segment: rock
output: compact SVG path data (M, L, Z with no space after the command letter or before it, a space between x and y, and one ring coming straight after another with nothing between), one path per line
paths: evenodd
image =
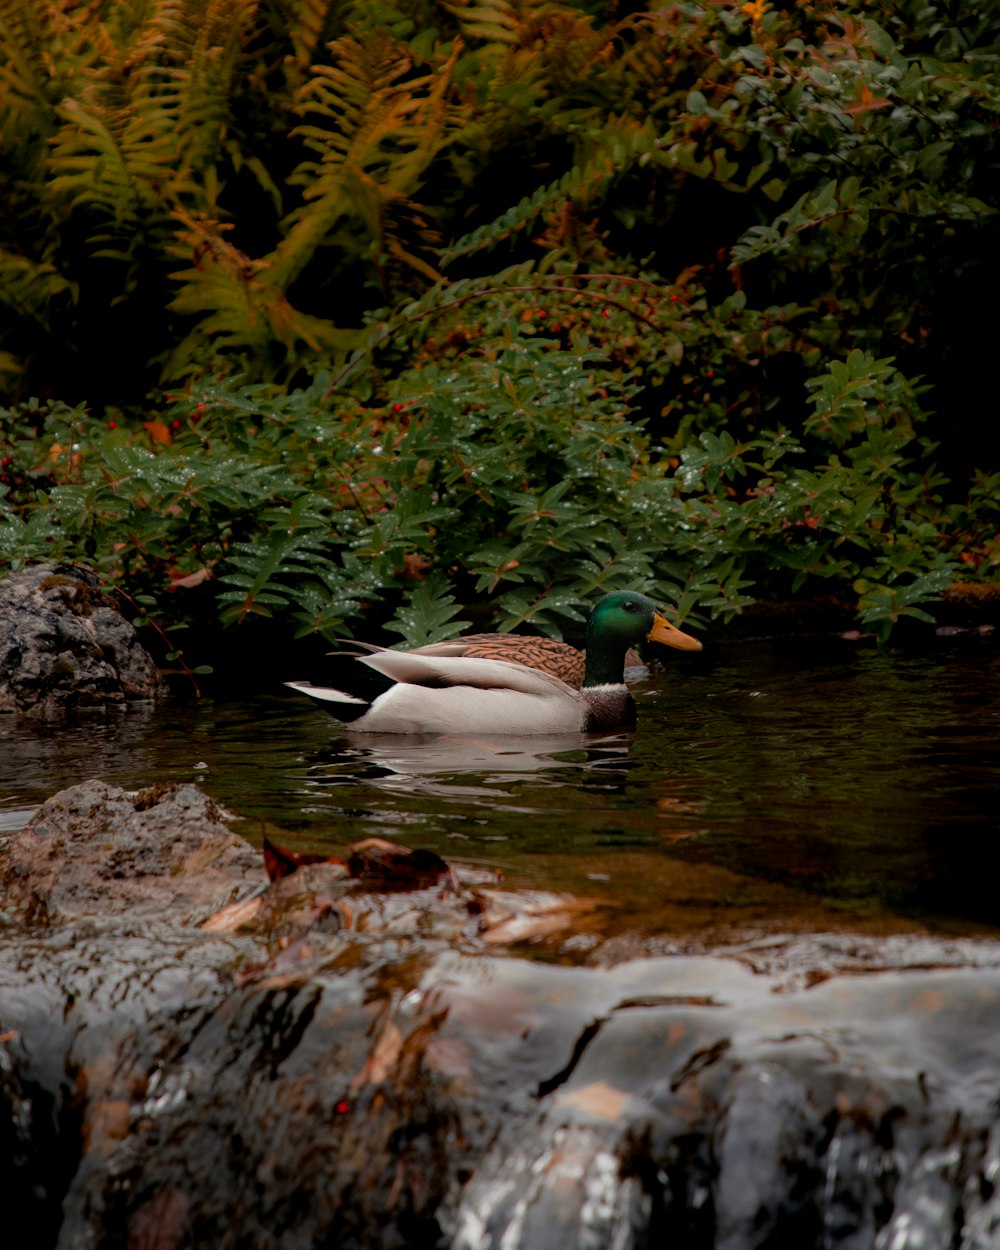
M51 924L84 917L105 918L128 914L133 923L149 915L179 924L198 922L246 891L248 882L258 882L261 859L245 840L231 831L222 808L192 785L163 785L130 793L95 779L64 790L46 801L23 829L12 835L0 863L0 881L5 905Z
M134 629L102 591L98 577L90 570L76 565L48 564L29 567L0 582L0 711L48 715L68 709L106 709L154 699L163 685L151 657L139 643Z
M542 897L463 887L450 876L431 887L383 893L336 863L303 864L268 885L260 856L232 835L219 808L192 786L168 786L131 795L95 780L54 796L0 854L0 1142L5 1181L18 1198L4 1212L4 1250L184 1250L225 1244L231 1250L332 1246L348 1250L637 1250L658 1244L712 1250L932 1247L936 1250L987 1250L1000 1228L996 1184L1000 1155L1000 954L993 943L963 945L966 962L936 962L932 937L907 946L855 938L842 953L815 937L822 978L806 975L808 936L714 955L675 954L626 959L612 967L559 962L579 917L594 924L594 911L568 909L572 924L552 929ZM498 932L522 940L517 916L546 922L529 929L547 957L529 961L496 944Z

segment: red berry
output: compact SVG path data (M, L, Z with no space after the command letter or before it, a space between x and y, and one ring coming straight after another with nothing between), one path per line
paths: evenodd
M113 430L117 428L117 424L114 420L110 420L107 424L109 429Z

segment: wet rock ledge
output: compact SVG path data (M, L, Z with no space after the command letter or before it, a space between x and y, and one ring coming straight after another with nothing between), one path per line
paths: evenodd
M7 1189L3 1243L7 1250L134 1250L449 1247L459 1250L628 1250L656 1246L727 1250L757 1247L985 1250L1000 1243L1000 1047L1000 964L992 944L969 945L934 963L925 945L893 956L848 941L840 975L826 943L822 975L805 975L802 939L784 960L779 937L719 955L675 955L602 966L597 913L569 900L517 893L449 874L411 890L387 890L335 863L308 864L269 884L259 854L234 832L225 813L193 786L169 786L129 794L94 780L56 794L0 853L0 1150ZM586 966L569 958L581 944L593 951Z

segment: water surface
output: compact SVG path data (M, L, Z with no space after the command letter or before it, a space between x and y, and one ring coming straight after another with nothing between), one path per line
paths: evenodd
M294 848L336 851L371 834L436 849L448 857L499 867L512 882L596 894L610 902L622 928L681 937L735 928L837 927L883 933L920 929L943 935L1000 935L1000 907L991 863L1000 825L1000 646L994 636L933 637L920 650L882 649L833 637L712 646L698 656L669 657L636 686L641 718L636 733L586 739L443 739L352 736L301 697L277 687L238 698L172 696L158 708L55 724L0 717L0 833L21 827L37 804L62 787L93 776L131 788L168 780L192 780L244 818L240 830L256 842L266 833Z

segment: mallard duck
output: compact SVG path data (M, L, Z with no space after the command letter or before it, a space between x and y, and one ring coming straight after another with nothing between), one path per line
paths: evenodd
M623 678L627 650L645 638L682 650L701 650L701 643L672 626L657 610L652 600L636 592L612 592L598 601L587 624L585 675L579 690L549 672L501 659L473 657L465 653L462 639L437 645L429 652L389 650L362 645L366 653L338 655L337 688L296 681L285 684L322 703L329 713L362 732L532 735L607 731L635 724L635 704Z

